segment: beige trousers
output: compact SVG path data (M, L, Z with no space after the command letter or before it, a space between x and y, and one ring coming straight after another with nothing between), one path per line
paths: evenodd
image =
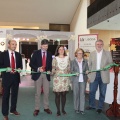
M43 105L44 109L48 109L49 107L49 93L50 85L50 81L47 80L46 74L41 74L38 80L34 82L35 84L35 110L39 110L40 109L41 97L41 87L43 84L43 92L44 90L43 97Z

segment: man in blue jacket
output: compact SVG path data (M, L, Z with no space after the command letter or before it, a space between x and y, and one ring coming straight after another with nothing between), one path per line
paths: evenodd
M33 115L36 116L37 116L40 111L40 104L41 90L41 86L43 86L44 92L43 102L44 106L44 111L49 114L52 114L51 110L49 108L49 95L50 79L50 74L45 74L42 72L50 72L52 69L52 55L51 53L47 51L48 47L48 40L44 39L41 42L41 49L34 52L31 59L30 63L30 67L31 67L33 71L37 72L39 73L32 74L32 79L34 80L35 84L35 109Z

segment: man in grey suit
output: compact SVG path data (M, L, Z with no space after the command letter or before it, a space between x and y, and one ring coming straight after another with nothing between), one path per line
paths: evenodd
M101 113L102 111L102 110L104 103L106 93L107 85L110 81L109 69L105 71L95 72L89 73L88 77L90 82L90 86L89 101L89 106L85 109L89 110L97 108L96 107L95 102L95 98L96 92L98 88L99 85L99 98L97 110L97 113ZM102 40L97 40L95 43L96 50L90 53L89 62L89 69L90 71L94 70L98 70L113 62L112 59L111 53L110 52L103 49L104 44Z

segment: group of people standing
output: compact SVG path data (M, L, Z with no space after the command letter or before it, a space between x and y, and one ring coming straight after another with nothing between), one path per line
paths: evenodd
M89 105L86 109L89 110L93 109L97 109L97 112L100 113L102 112L103 104L104 104L105 96L107 85L109 82L109 70L96 72L89 72L93 70L98 70L106 66L107 65L112 63L112 58L110 52L104 50L103 47L104 44L102 40L97 40L95 44L96 49L95 51L90 53L89 61L87 61L84 57L84 50L80 48L78 48L75 52L75 57L71 62L65 51L64 46L61 45L57 47L55 55L56 56L52 59L51 53L47 51L48 47L48 40L44 39L41 42L41 49L34 52L30 61L30 67L31 67L33 71L37 72L39 73L32 73L32 80L34 80L35 86L35 108L33 114L35 116L39 115L41 104L40 106L41 90L41 86L43 86L44 94L43 99L43 103L44 111L49 114L53 114L49 107L49 92L51 76L52 76L53 86L53 91L55 94L55 102L57 110L57 116L61 116L61 112L64 116L65 115L67 114L65 110L66 99L66 95L69 90L70 80L71 78L71 80L73 87L73 91L74 109L76 113L86 114L85 113L85 94L87 80L90 84ZM16 107L17 101L18 89L20 78L19 73L13 70L16 69L22 69L22 61L21 57L19 53L15 52L16 46L16 41L12 40L8 42L9 49L1 54L0 59L0 68L8 68L8 67L12 68L12 64L11 66L12 61L11 52L14 52L15 65L13 69L9 70L10 71L3 72L3 88L4 90L2 102L2 111L4 118L4 120L9 120L8 115L9 108L9 104L10 88L11 90L11 105L10 112L15 115L19 115L21 114L17 112ZM99 100L98 106L96 106L95 101L95 96L98 86L99 86L100 95ZM76 75L69 78L68 76L63 76L65 75L63 74L68 74L71 73L75 73Z

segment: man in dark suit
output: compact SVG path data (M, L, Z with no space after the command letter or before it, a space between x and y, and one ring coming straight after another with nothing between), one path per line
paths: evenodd
M48 47L48 40L44 39L41 42L41 49L34 52L31 59L30 63L30 67L31 67L33 71L40 72L38 73L32 74L32 78L35 82L35 109L33 115L36 116L37 116L40 110L40 102L41 88L42 84L43 86L44 94L43 101L44 111L49 114L52 114L51 110L49 108L49 95L50 79L50 74L44 74L43 72L47 72L51 73L50 72L52 69L52 57L51 53L50 53L47 51Z
M8 116L9 110L9 104L10 90L11 92L11 101L10 114L19 115L21 114L19 113L18 113L16 109L18 93L19 86L20 80L20 74L13 69L22 69L22 59L21 54L15 51L17 46L17 44L15 40L10 40L8 43L8 50L5 51L1 53L0 58L0 68L9 68L9 70L5 72L2 73L2 78L3 90L2 107L2 113L4 117L4 119L2 120L9 120Z

